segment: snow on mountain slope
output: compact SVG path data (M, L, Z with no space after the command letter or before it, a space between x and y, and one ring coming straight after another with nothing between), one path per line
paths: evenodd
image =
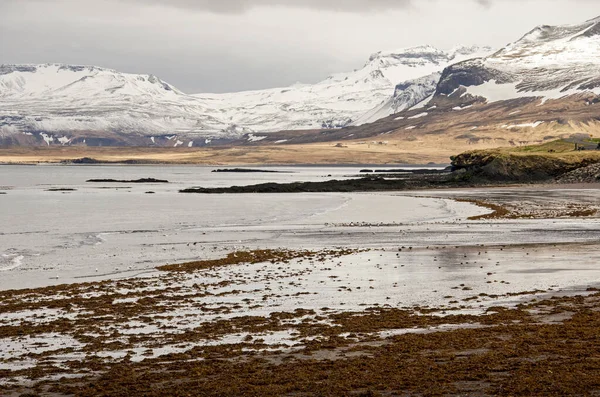
M119 135L125 144L203 145L214 139L238 139L248 134L303 129L339 128L364 119L363 115L369 111L368 121L413 106L429 96L439 77L440 71L451 62L479 54L479 47L459 47L446 52L427 45L395 51L379 52L371 56L363 68L347 73L336 74L319 83L311 85L297 84L289 87L236 93L187 95L154 76L129 74L92 66L76 66L55 64L33 65L0 65L0 141L21 143L25 140L51 144L85 143L86 137L99 136L107 144L111 144L111 136ZM384 110L370 111L383 106ZM159 136L172 138L158 140Z
M444 68L452 63L464 61L466 59L475 58L487 55L493 51L488 47L466 47L462 46L445 53L427 46L436 56L434 59L430 58L431 64L427 64L423 65L419 68L421 72L428 72L412 78L408 80L397 80L402 82L396 85L393 95L383 102L364 114L353 123L353 125L361 125L374 122L377 120L410 108L422 102L434 94L441 75ZM418 59L426 59L423 53Z
M180 132L214 135L228 126L212 116L208 108L198 99L184 94L155 76L127 74L97 67L46 64L42 65L0 65L0 135L17 132L25 134L44 134L57 140L63 138L59 135L83 134L87 132L115 132L123 134L142 134L147 135L176 134Z
M394 51L379 52L372 55L363 68L352 72L336 74L314 85L296 85L285 88L227 94L201 94L196 96L218 109L220 117L226 122L265 132L284 130L305 129L335 128L353 124L369 112L368 120L375 120L378 116L373 108L384 106L389 103L391 93L395 91L393 102L386 107L391 110L381 113L383 118L392 112L414 105L432 94L441 70L453 61L462 60L470 56L481 56L482 50L478 47L458 47L449 51L443 51L430 46L422 46ZM482 49L486 53L492 52L488 49ZM410 81L404 84L396 85L404 81Z
M539 26L520 39L488 57L470 60L450 66L443 73L436 93L438 97L455 93L486 98L488 102L525 97L541 97L545 100L558 98L587 91L600 94L600 17L577 25L557 26Z

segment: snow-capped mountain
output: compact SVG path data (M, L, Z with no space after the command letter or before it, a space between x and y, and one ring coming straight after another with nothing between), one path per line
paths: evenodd
M128 74L97 67L53 64L33 65L0 65L0 144L29 144L40 143L53 144L90 143L107 144L148 144L197 146L206 144L215 139L236 139L257 132L263 133L283 130L337 128L351 124L359 120L371 121L378 117L370 110L377 108L382 117L394 112L414 105L429 96L437 83L438 73L451 62L478 55L482 49L475 47L459 47L446 52L427 45L395 51L380 52L373 54L362 68L352 72L336 74L319 83L311 85L297 84L289 87L236 93L187 95L155 76ZM369 112L368 118L361 117Z
M373 116L376 122L332 132L322 136L302 137L305 142L345 140L346 145L368 142L394 145L402 150L425 155L433 153L451 155L470 149L538 144L579 134L600 137L600 17L580 24L564 26L539 26L515 42L490 55L453 64L444 69L433 96L410 108L384 118L387 111L383 106L382 112ZM396 92L396 96L408 96L413 91L423 90L437 79L435 75L414 80ZM276 136L270 136L266 139L283 139ZM392 106L393 99L386 106Z
M42 65L0 65L0 137L19 133L28 136L40 136L48 143L67 143L73 139L83 139L91 134L106 133L156 135L185 133L190 134L216 133L227 126L213 117L209 109L198 99L185 94L154 76L127 74L97 67L46 64Z
M600 17L576 25L556 26L538 26L520 39L488 57L470 60L452 65L444 70L437 89L436 96L457 96L468 99L474 97L484 98L489 102L526 97L542 97L544 101L550 99L555 99L584 92L600 93Z
M433 93L442 70L451 63L473 57L489 54L491 50L487 48L461 46L448 51L443 51L430 46L420 46L393 51L380 52L373 54L363 68L352 72L336 74L314 85L296 85L284 88L228 94L203 94L195 96L216 107L226 122L263 132L269 132L285 130L333 128L373 121L380 115L384 117L419 103ZM385 107L385 112L379 109Z
M444 68L453 63L460 62L466 59L476 58L490 54L493 50L489 47L480 47L474 46L470 47L460 46L448 52L443 52L432 47L428 46L410 49L409 53L414 56L413 60L423 72L429 72L398 83L395 87L393 95L357 119L352 125L361 125L374 122L388 116L410 108L430 98L435 92Z

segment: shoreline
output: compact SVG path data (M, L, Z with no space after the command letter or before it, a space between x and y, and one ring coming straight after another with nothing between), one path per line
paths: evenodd
M129 162L163 164L199 164L219 166L231 166L276 164L281 165L310 164L326 165L335 164L396 164L447 163L453 152L440 150L434 153L421 152L421 150L411 151L400 150L395 146L384 146L371 147L367 145L354 145L350 147L338 148L332 143L317 143L319 144L230 146L216 147L178 148L156 147L24 147L0 148L0 163L57 163L87 158L100 162L111 162L116 163Z
M397 391L432 394L479 392L483 396L507 393L542 392L569 393L593 390L595 371L574 381L569 375L574 367L592 369L590 361L572 361L597 351L590 344L600 322L600 291L590 284L578 288L518 291L495 295L456 281L445 297L448 306L417 305L396 307L367 304L361 308L340 306L313 308L306 304L270 309L262 315L255 314L261 300L249 298L235 278L215 278L216 274L230 275L240 271L254 253L238 253L224 259L165 268L155 277L117 280L0 292L2 314L29 312L28 318L8 317L0 322L1 339L30 340L24 347L29 358L20 364L0 353L0 391L7 393L44 393L56 396L126 395L133 386L138 393L155 396L168 392L202 396L217 389L221 395L284 395L292 390L308 392L336 390L341 393ZM283 276L282 283L308 275L302 262L313 261L318 266L332 266L340 257L359 255L376 258L379 252L266 252L258 253L255 269L267 269L264 260L276 259L271 269L284 266L283 274L270 273L273 281ZM538 375L550 371L555 382L540 384L529 375L532 370ZM191 324L189 318L204 313L205 319ZM552 245L537 245L526 248L545 251ZM356 373L351 382L341 374ZM323 384L317 380L325 374L330 379ZM486 250L500 251L502 247L485 246ZM390 377L389 368L402 368ZM564 345L564 336L568 334L572 343ZM253 376L270 380L256 383ZM209 276L205 281L198 281L198 275ZM475 246L460 248L474 250L483 249ZM228 288L225 279L238 287ZM35 319L32 313L46 313ZM430 380L423 380L423 369ZM198 378L199 373L212 375ZM511 376L498 376L503 371Z
M600 232L595 217L562 218L578 208L598 208L597 187L568 192L553 185L531 185L396 191L359 195L353 206L341 201L343 213L324 212L302 225L293 216L286 223L276 218L255 227L201 227L184 211L188 229L159 229L135 225L102 240L122 263L130 250L114 251L126 236L153 247L149 255L177 250L190 261L161 261L142 273L135 269L128 275L125 261L110 278L37 288L0 291L0 395L34 394L64 396L186 395L267 396L317 394L384 396L405 393L420 395L474 394L479 395L584 394L597 389L600 365L592 356L600 347L596 332L600 326L600 270ZM466 220L468 216L483 210L472 207L471 203L489 203L523 215L515 218ZM116 198L138 200L145 187L134 193L119 193ZM171 207L183 195L171 191L166 202ZM85 243L97 244L98 236ZM415 201L407 197L435 199Z
M138 166L159 167L165 166L170 167L195 167L210 168L231 167L252 168L256 167L265 168L342 168L365 168L390 167L415 169L432 167L433 169L450 167L450 163L429 164L415 163L365 163L325 163L321 164L315 163L272 163L267 164L261 163L244 163L214 164L190 163L142 163L120 162L110 162L85 164L54 162L16 163L5 163L0 162L0 166L54 166L77 167L109 167L113 166L134 167Z

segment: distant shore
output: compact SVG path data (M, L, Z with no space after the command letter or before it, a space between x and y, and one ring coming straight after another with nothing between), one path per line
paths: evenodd
M404 150L397 146L386 146L350 145L340 148L328 143L318 144L263 146L212 147L190 148L139 147L22 147L0 148L0 164L28 164L72 162L87 158L93 160L88 163L105 164L192 164L216 166L296 165L338 165L343 164L352 165L356 164L365 165L371 164L382 165L411 164L449 164L449 158L454 152L450 150L433 149Z

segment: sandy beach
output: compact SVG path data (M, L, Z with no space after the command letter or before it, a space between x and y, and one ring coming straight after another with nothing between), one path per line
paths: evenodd
M214 174L202 167L101 167L45 166L42 178L38 167L20 167L2 188L0 220L4 226L0 235L0 390L3 395L164 395L274 396L287 395L584 395L598 390L597 331L599 320L600 254L599 191L595 185L582 189L551 185L511 188L372 193L329 193L222 195L185 195L178 193L180 187L250 184L263 180L308 181L356 174L357 168L292 168L289 173L247 176ZM149 176L171 181L167 184L125 186L88 184L86 179L117 176L129 180ZM490 204L507 210L496 217ZM73 190L47 191L52 187Z

